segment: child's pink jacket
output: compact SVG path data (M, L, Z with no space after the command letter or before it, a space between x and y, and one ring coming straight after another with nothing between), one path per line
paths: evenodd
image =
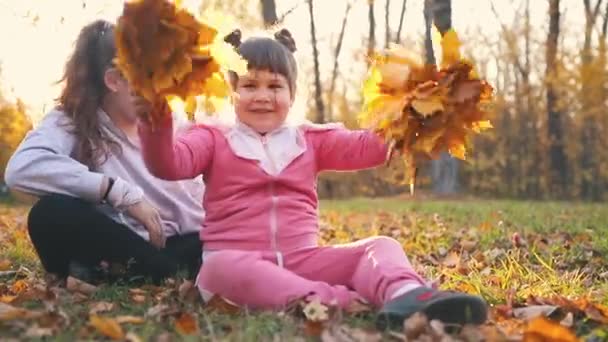
M323 170L357 170L378 166L386 160L387 148L381 138L369 131L353 131L334 125L315 126L303 125L296 127L284 126L262 137L241 123L229 128L199 125L174 140L171 120L166 120L154 131L148 126L140 126L140 133L146 165L155 176L168 180L188 179L202 174L206 185L203 203L206 213L201 234L205 251L222 250L254 250L275 252L281 265L283 253L304 247L317 246L318 218L317 214L318 200L316 191L317 175Z

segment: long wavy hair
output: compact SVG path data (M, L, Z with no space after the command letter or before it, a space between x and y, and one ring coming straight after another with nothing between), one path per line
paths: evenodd
M92 168L99 166L107 159L110 148L120 146L105 134L100 126L97 111L101 106L104 98L108 91L104 79L104 75L107 69L113 66L113 62L116 52L114 40L114 25L104 20L96 20L83 28L80 32L76 41L74 50L66 63L63 75L59 82L63 84L62 92L56 100L58 109L62 110L71 120L70 124L72 132L77 137L76 157L79 161Z

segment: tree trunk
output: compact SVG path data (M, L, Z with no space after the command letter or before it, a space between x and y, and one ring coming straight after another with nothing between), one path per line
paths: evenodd
M375 30L376 22L375 24L374 6L374 2L373 0L369 0L368 3L368 15L369 27L368 52L368 57L372 56L374 52L376 44L375 34ZM372 58L368 58L369 61Z
M443 36L451 27L451 0L425 0L424 5L425 27L425 47L427 63L432 64L436 64L432 46L431 33L432 21ZM458 161L445 152L440 155L439 159L431 161L431 175L433 187L433 192L441 194L452 194L458 192L459 188L458 177Z
M425 22L425 52L426 62L429 64L436 64L436 62L434 54L432 41L431 37L432 33L433 13L432 12L433 0L424 0L424 11L423 11Z
M433 0L432 3L433 19L436 26L439 31L442 35L452 28L451 13L451 0Z
M403 24L405 14L406 10L406 0L403 0L402 2L402 6L401 10L399 23L398 30L396 34L395 41L398 44L400 44L401 40L401 35Z
M389 20L390 6L390 0L386 0L385 5L385 48L388 48L390 41L390 24Z
M557 53L559 34L559 23L560 17L559 0L549 0L549 29L546 46L546 78L548 81L546 93L547 113L549 145L551 173L550 177L552 190L553 194L558 198L565 194L565 187L567 174L566 165L566 158L564 150L564 134L562 124L562 115L558 107L555 81L557 74Z
M580 162L582 174L581 191L582 197L586 199L597 199L598 193L596 183L599 181L598 176L598 166L597 161L599 152L596 148L597 136L597 124L594 113L595 105L600 106L599 98L594 93L601 87L600 83L591 82L597 78L592 50L592 39L593 29L598 16L602 0L597 0L593 9L591 5L591 0L584 0L585 16L585 31L583 48L581 52L581 79L583 80L581 90L582 112L584 120L581 135L582 150Z
M325 123L325 110L322 95L322 89L320 77L319 58L319 54L317 46L316 30L315 25L313 5L313 0L308 0L308 2L310 21L311 36L313 51L314 66L315 88L315 105L317 113L316 114L316 123Z
M345 12L343 18L339 35L334 52L334 64L333 66L330 84L330 88L328 92L328 113L327 117L328 121L333 121L333 111L334 109L333 98L335 90L335 86L338 74L339 66L339 57L344 37L347 20L350 11L352 7L352 3L349 1L346 6Z
M261 0L262 12L263 19L265 27L268 28L273 26L277 24L278 22L278 18L276 10L276 5L274 0Z

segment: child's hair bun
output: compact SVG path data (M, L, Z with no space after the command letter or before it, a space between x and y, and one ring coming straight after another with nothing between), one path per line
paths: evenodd
M293 53L297 50L295 41L292 36L290 32L286 29L281 29L281 30L275 33L274 36L277 41L283 45L290 51Z
M231 33L224 37L224 41L230 44L236 49L240 48L241 42L242 34L240 29L235 29L235 30L231 32Z

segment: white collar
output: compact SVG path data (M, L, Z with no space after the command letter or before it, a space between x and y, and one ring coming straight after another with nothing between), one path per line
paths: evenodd
M269 175L276 176L282 172L290 163L306 151L306 145L305 140L298 127L284 124L271 132L261 135L250 127L237 120L233 127L225 133L228 142L233 152L239 157L252 160L257 160L261 168Z

